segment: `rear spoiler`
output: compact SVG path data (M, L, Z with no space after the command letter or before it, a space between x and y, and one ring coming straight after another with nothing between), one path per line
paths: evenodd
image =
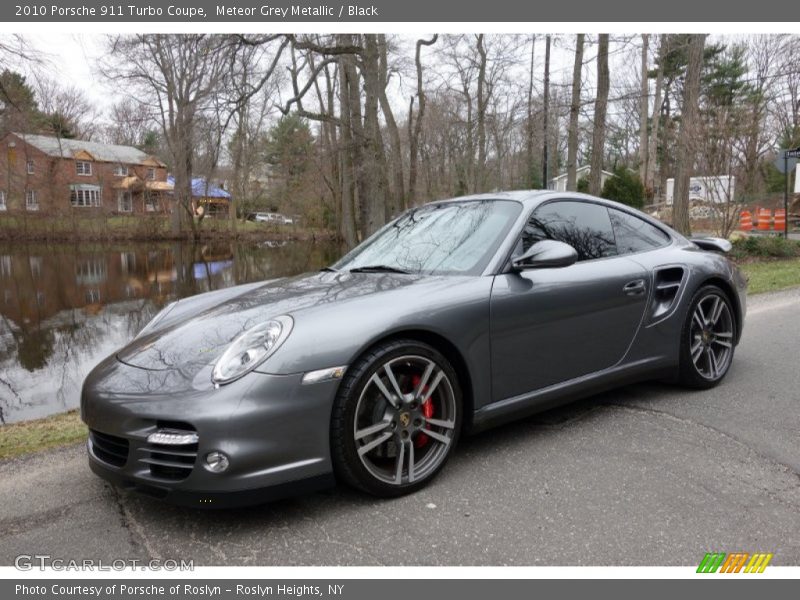
M721 253L728 253L732 248L732 244L727 240L723 238L713 237L694 237L689 240L703 250Z

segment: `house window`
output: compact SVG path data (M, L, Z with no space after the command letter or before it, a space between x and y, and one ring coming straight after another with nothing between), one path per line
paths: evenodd
M88 289L85 294L86 304L95 304L100 302L100 293L98 289Z
M0 191L0 211L6 211L7 209L5 191Z
M71 205L74 207L97 207L101 206L101 191L99 187L74 187L71 191Z
M117 209L119 212L132 212L132 197L131 192L119 190L117 193L117 202L118 206Z
M132 273L135 269L136 265L136 258L134 253L130 252L121 252L120 255L121 269L123 273L128 274Z
M158 211L158 201L156 197L148 196L145 201L145 212L154 212Z
M92 176L92 166L90 162L86 161L76 161L76 171L77 175L86 176Z
M42 273L43 259L41 256L30 256L29 259L29 263L31 274L34 278L40 278Z
M117 176L128 176L129 173L128 166L119 164L115 166L114 171L114 175Z
M12 274L12 257L9 255L2 255L0 258L0 277L10 277Z
M106 280L107 276L106 263L104 259L100 258L93 258L80 261L76 266L76 283L80 285L95 285Z
M146 174L146 176L147 180L154 181L156 178L156 169L154 168L148 168Z
M34 174L34 161L29 159L26 163L26 169L28 174Z
M26 190L26 210L33 211L39 211L38 193L34 190Z

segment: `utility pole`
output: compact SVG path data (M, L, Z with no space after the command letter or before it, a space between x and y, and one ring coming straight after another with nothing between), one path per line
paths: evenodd
M543 162L542 166L543 170L543 185L544 189L548 189L548 154L549 132L548 122L549 116L549 89L550 67L550 58L551 36L546 34L545 57L544 86L543 99Z

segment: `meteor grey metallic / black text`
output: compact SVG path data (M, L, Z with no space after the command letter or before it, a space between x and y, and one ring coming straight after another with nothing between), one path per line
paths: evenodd
M84 382L81 415L89 427L89 464L97 474L119 485L179 503L208 507L259 502L342 481L379 496L400 495L426 485L443 467L461 435L633 381L664 377L686 386L705 388L719 383L729 369L742 329L745 311L745 280L724 254L731 246L718 238L689 240L637 210L590 196L555 192L514 192L473 196L429 204L406 212L323 272L233 287L168 304L130 344L98 365Z

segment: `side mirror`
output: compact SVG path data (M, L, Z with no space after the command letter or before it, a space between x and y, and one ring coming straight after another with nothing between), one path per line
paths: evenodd
M563 242L552 240L542 240L535 243L524 253L520 256L512 259L512 265L513 269L519 271L537 268L557 268L569 266L575 263L578 257L576 250L571 246Z

